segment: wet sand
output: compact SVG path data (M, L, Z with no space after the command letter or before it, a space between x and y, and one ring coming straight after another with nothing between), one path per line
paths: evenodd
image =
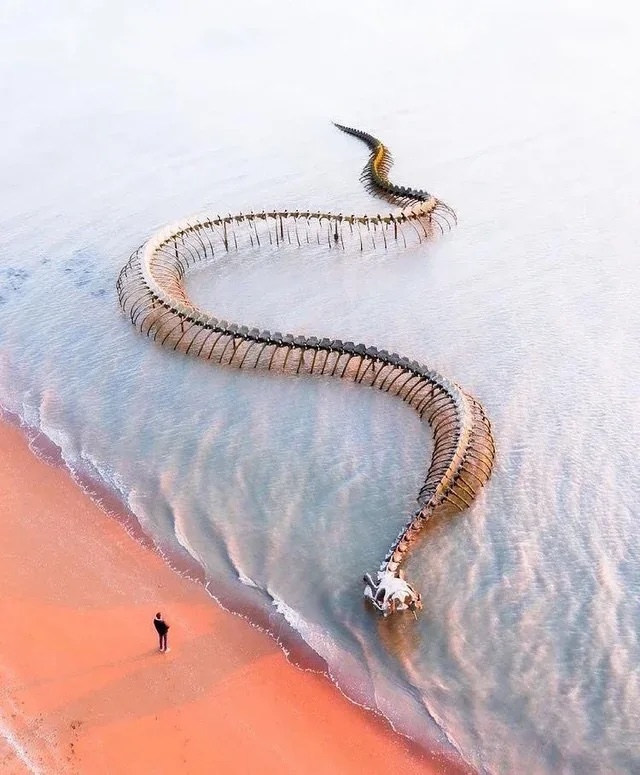
M22 430L3 420L0 424L0 585L0 668L2 675L0 714L0 771L4 773L211 773L222 767L225 773L319 774L388 772L417 773L467 773L439 754L428 755L390 730L385 721L349 703L323 675L295 668L270 636L217 606L200 583L177 574L157 553L133 538L117 520L105 514L74 482L66 469L50 465L32 453ZM151 618L160 609L171 625L168 654L159 653Z

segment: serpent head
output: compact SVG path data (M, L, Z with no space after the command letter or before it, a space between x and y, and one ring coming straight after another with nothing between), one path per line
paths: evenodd
M363 578L365 584L364 597L385 617L394 612L409 610L415 612L422 609L421 595L403 578L401 571L394 572L387 570L376 573L378 581L376 584L368 573Z

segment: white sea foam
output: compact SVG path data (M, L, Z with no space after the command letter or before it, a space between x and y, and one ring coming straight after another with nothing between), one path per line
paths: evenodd
M35 761L26 747L21 743L18 735L14 734L10 727L4 723L3 719L0 716L0 737L18 761L22 763L28 772L38 775L43 771L41 767ZM11 763L4 758L5 765Z
M258 585L248 576L241 571L243 570L237 569L238 577L239 581L244 585L250 587L258 589Z

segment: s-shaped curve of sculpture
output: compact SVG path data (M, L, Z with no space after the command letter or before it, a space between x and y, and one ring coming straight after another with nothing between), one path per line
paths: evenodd
M223 216L206 215L185 220L161 230L135 251L120 273L116 287L122 309L140 332L172 349L237 368L264 369L291 374L331 375L397 395L431 425L434 443L429 469L417 499L419 506L396 538L374 578L365 573L364 597L382 614L422 608L421 595L405 580L400 565L426 523L434 516L468 508L491 474L495 451L490 425L480 404L459 386L417 362L364 344L260 330L218 319L200 310L188 297L183 282L186 272L199 262L236 249L242 241L253 249L268 241L273 245L301 245L312 240L343 249L347 240L363 248L408 239L421 241L456 220L453 210L428 192L393 185L387 178L392 159L386 146L367 133L336 124L339 129L362 140L371 150L362 176L368 189L401 209L387 215L348 215L306 211L265 211Z

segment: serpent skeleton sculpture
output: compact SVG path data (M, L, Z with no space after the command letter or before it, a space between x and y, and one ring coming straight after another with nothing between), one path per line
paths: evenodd
M361 175L368 189L401 209L388 215L359 216L306 211L274 211L223 216L207 216L183 221L161 230L135 251L120 273L116 287L122 309L140 332L171 349L239 368L264 369L290 374L330 375L375 388L400 397L431 425L434 441L431 463L417 499L419 506L391 546L374 579L366 573L364 595L381 614L422 608L421 595L405 580L400 565L423 527L433 516L467 509L491 474L495 452L490 424L480 404L454 383L414 361L364 344L266 331L220 320L201 311L188 297L182 280L189 269L217 253L237 250L242 238L254 248L262 244L289 245L326 241L329 247L345 248L345 240L368 246L413 238L421 241L456 220L453 210L428 192L393 185L387 177L392 161L387 147L367 133L336 124L339 129L364 141L370 149L370 157Z

